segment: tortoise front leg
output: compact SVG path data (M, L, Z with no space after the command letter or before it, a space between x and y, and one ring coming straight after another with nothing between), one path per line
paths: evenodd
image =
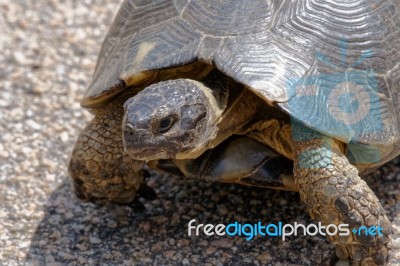
M294 125L292 129L295 157L294 170L295 180L299 187L301 198L306 205L311 217L324 225L333 224L349 224L350 235L346 236L335 235L327 238L336 245L338 257L344 259L350 257L355 265L381 265L387 263L391 239L391 225L378 199L366 183L358 175L357 169L351 165L343 153L343 145L339 142L299 125ZM362 227L378 226L382 228L382 235L363 235L357 236L350 231Z
M106 107L99 110L93 119L80 134L73 150L69 166L69 172L74 182L75 192L79 198L89 200L100 200L111 201L119 203L128 203L134 200L137 191L143 183L143 168L144 162L132 159L125 153L122 141L122 133L123 101L116 99Z

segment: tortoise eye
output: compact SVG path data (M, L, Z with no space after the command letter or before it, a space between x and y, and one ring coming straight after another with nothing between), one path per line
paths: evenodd
M162 119L161 119L158 125L157 131L160 133L164 133L168 131L175 123L176 121L176 117L174 116L168 116Z

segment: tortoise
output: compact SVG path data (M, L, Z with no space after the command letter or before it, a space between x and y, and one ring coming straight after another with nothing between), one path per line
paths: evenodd
M393 0L384 1L362 0L356 2L303 0L295 1L244 1L124 0L102 46L92 82L81 101L82 106L90 109L96 115L79 136L72 153L69 168L77 196L83 199L130 203L144 188L145 165L164 172L208 180L298 191L312 218L323 224L348 224L350 230L362 227L379 226L382 234L370 235L327 236L335 245L338 258L349 258L356 264L386 264L391 245L391 225L377 197L360 176L377 168L400 154L400 2Z

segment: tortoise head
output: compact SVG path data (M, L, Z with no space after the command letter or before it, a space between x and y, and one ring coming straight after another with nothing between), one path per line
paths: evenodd
M179 159L195 157L196 152L203 149L217 135L218 129L217 125L222 113L221 105L210 89L200 82L188 79L178 79L159 82L148 87L133 97L127 100L124 105L123 138L124 147L126 151L132 157L139 160L172 159Z

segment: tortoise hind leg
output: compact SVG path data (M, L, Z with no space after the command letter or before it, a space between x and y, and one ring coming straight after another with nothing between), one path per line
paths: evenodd
M298 191L298 188L294 181L293 172L293 162L279 154L275 151L267 146L251 138L244 136L236 136L228 139L213 149L207 151L198 158L187 160L160 160L149 163L149 166L167 173L192 178L199 178L203 180L215 182L236 183L252 186L263 187L283 190Z
M341 143L300 125L293 125L293 146L295 153L295 165L294 172L296 182L299 186L301 199L305 203L312 218L320 222L325 226L332 224L336 225L348 223L349 235L341 235L335 234L327 238L336 245L338 257L344 259L351 258L354 265L381 265L387 262L391 238L391 225L378 199L366 183L358 175L357 169L349 163L343 152ZM366 233L365 228L375 227L375 233Z
M76 194L79 198L89 200L100 200L111 201L119 203L127 203L131 202L135 199L137 190L139 190L143 182L143 162L135 160L129 157L124 151L122 140L122 135L123 99L116 99L104 108L98 110L96 115L80 134L73 150L69 165L69 172L74 182L74 186Z

